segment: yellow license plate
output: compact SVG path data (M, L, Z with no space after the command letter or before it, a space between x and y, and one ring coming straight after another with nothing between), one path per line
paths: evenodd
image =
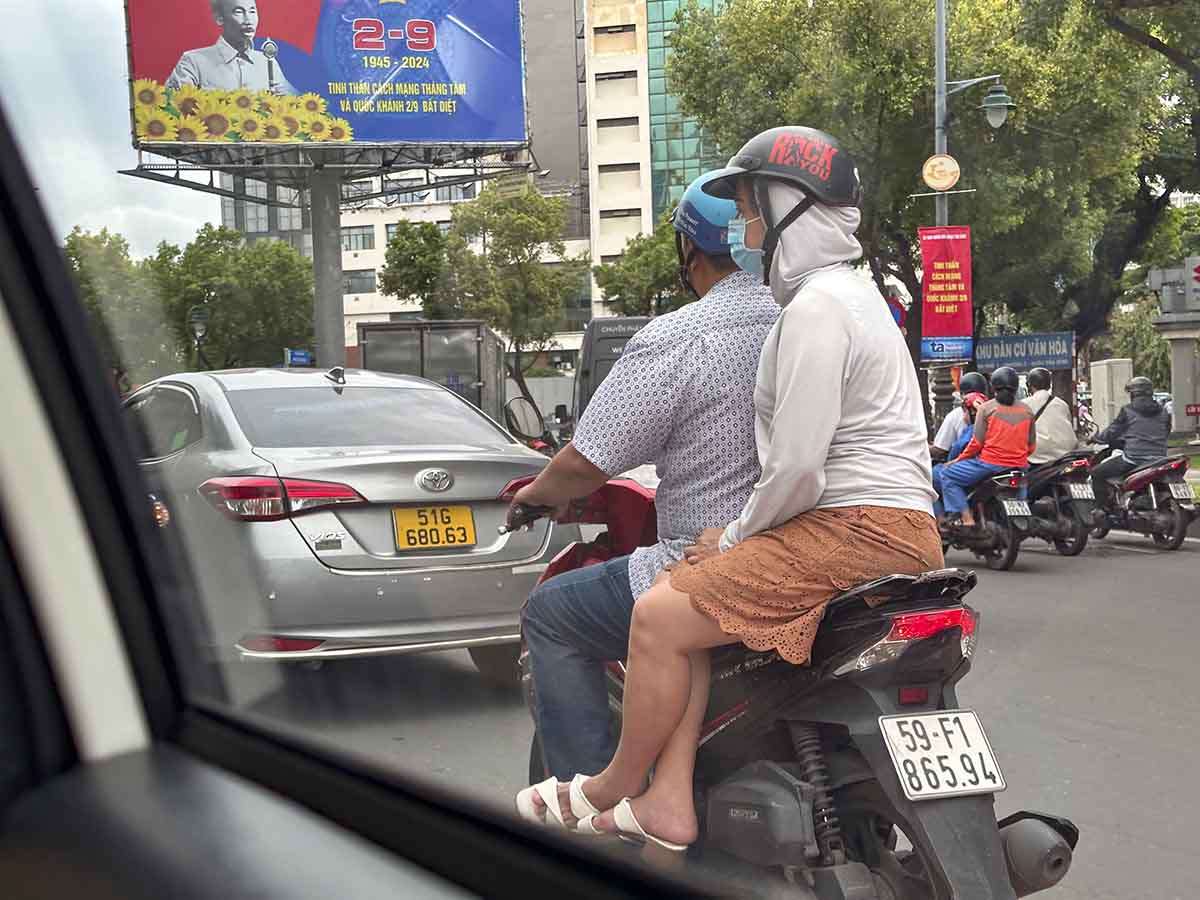
M393 509L393 515L396 545L399 550L469 547L477 543L471 508L467 506L434 506L430 507L407 507Z

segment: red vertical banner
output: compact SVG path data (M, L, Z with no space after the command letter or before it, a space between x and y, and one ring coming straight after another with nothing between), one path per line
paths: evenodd
M922 264L922 361L969 359L972 355L973 322L970 227L965 226L924 227L918 230Z

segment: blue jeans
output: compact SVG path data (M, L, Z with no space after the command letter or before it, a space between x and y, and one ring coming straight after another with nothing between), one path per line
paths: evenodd
M943 487L942 475L946 467L950 463L937 463L932 466L932 484L934 489L938 495L933 504L935 515L940 517L944 512L942 497Z
M542 741L544 760L551 774L562 781L578 773L596 774L605 768L614 754L617 735L612 735L604 663L626 659L634 600L628 576L628 555L553 577L534 589L523 614L523 632L529 652L536 698L535 715Z
M953 515L961 513L967 506L967 491L985 477L1010 470L1014 467L996 465L983 462L977 457L973 457L947 464L940 474L944 506L947 513Z

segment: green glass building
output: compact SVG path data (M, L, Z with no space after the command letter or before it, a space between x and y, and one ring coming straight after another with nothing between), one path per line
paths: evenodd
M675 28L675 14L685 0L646 0L650 127L651 185L655 223L677 203L689 183L705 171L720 167L725 161L694 119L680 114L678 100L667 92L665 72L666 60L669 53L668 36ZM699 0L700 5L718 11L721 5L720 0Z

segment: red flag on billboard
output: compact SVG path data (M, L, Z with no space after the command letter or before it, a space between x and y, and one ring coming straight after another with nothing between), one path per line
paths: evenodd
M973 332L970 228L966 226L924 227L918 230L923 272L922 285L922 342L949 339L944 342L969 347ZM931 354L927 358L937 358L938 354Z

